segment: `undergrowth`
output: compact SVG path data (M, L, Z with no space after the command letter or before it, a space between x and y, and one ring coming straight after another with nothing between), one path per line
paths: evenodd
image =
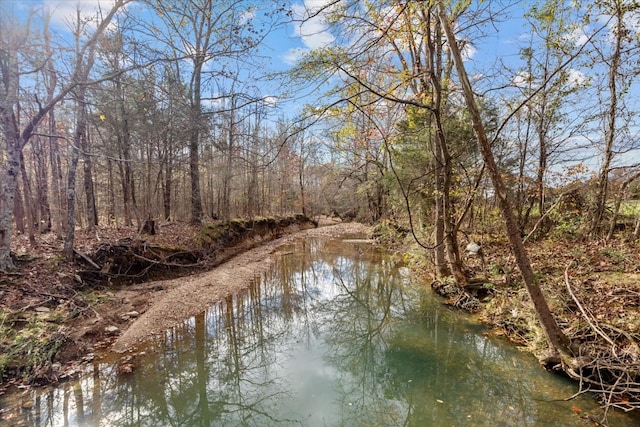
M43 313L12 313L5 310L0 310L0 385L6 377L19 377L26 383L31 383L36 377L38 372L50 364L66 338L63 328L60 326L61 314L54 311ZM15 324L21 324L21 327L17 328Z

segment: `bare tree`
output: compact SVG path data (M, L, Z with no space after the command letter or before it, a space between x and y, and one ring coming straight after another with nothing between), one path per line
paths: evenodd
M624 96L628 91L631 81L637 74L637 69L625 70L625 65L631 62L640 50L637 34L629 27L628 23L638 19L640 15L640 5L636 2L630 2L623 0L597 1L591 6L595 8L594 13L610 16L610 27L609 36L600 47L595 44L595 51L598 60L607 65L606 76L606 85L602 96L605 100L600 105L598 117L603 117L604 138L602 146L598 148L601 153L601 167L598 175L595 194L589 210L588 236L592 238L598 235L603 222L609 193L609 176L616 152L623 143L622 138L624 117L627 112L625 107Z
M200 153L201 141L207 130L203 104L210 77L217 75L225 78L225 71L221 65L224 61L247 55L263 37L253 37L252 32L256 33L251 24L251 3L243 0L148 0L147 2L158 14L163 23L164 32L149 31L149 35L167 47L177 61L189 60L190 64L185 73L188 77L188 109L190 116L191 127L188 132L189 170L191 184L191 222L200 223L204 215L201 191ZM208 68L217 60L218 67Z
M34 35L30 26L33 15L32 13L21 23L16 15L2 14L0 23L3 29L12 29L9 31L3 30L3 36L0 40L0 116L5 141L6 165L2 178L2 187L0 193L0 271L14 267L10 256L11 230L13 219L13 205L18 176L21 166L21 154L24 147L29 141L45 116L64 98L80 84L86 84L87 80L81 80L82 69L74 69L67 83L58 88L57 94L51 90L43 100L34 95L37 107L34 114L26 118L21 113L19 93L20 77L32 70L38 72L43 69L48 58L44 55L39 57L31 39ZM99 37L104 31L117 11L126 4L129 0L117 0L112 8L97 25L96 30L77 48L80 55L79 63L88 58ZM43 62L37 64L30 64L25 60L27 56Z
M88 117L87 94L89 77L95 62L96 50L98 46L97 37L102 34L111 21L117 9L113 8L107 17L98 18L98 26L92 38L93 42L87 45L82 44L82 36L87 32L90 21L83 19L79 9L77 11L75 33L75 53L74 76L77 83L70 92L75 103L75 126L73 138L71 161L67 178L67 225L63 253L67 259L72 259L74 254L75 227L76 219L75 215L76 199L76 172L81 149L87 158L87 151L89 146L88 137ZM90 189L91 196L89 202L94 206L90 206L89 228L94 228L96 220L95 205L92 195L94 189ZM85 186L92 186L90 163L85 160L85 181Z

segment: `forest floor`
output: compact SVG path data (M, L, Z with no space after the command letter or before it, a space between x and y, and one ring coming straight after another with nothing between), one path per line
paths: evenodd
M39 385L66 379L81 371L83 363L90 361L98 351L113 349L121 352L203 310L209 305L249 285L254 276L270 266L272 252L302 235L337 235L368 233L371 229L358 223L340 223L325 217L321 222L322 227L307 229L294 224L277 232L285 236L273 240L256 235L233 242L232 251L218 247L215 254L202 254L194 261L190 258L203 244L202 228L182 223L164 224L156 235L142 235L130 228L102 228L92 233L78 231L75 249L91 261L108 252L111 257L119 245L143 246L145 256L131 255L149 262L147 253L158 253L158 248L171 249L162 258L165 269L157 275L137 275L127 270L124 274L102 275L80 258L71 264L60 257L62 242L51 233L38 236L38 246L31 247L26 236L16 236L14 248L20 268L13 272L0 274L0 395L10 386ZM585 243L567 239L547 239L539 242L528 242L527 246L538 280L561 327L579 348L586 381L583 388L597 388L613 378L618 378L617 388L604 388L604 397L613 405L627 410L639 408L637 367L640 363L640 244L632 239ZM465 261L472 279L464 291L452 287L445 302L480 313L495 333L542 357L546 344L504 236L496 234L481 236L484 259L469 258ZM431 283L429 264L424 250L407 245L396 248L415 270L425 272L424 283ZM435 280L432 286L441 292L448 284ZM99 266L114 269L103 258ZM210 238L219 232L209 228Z
M625 411L640 410L640 292L640 241L620 236L617 240L584 242L569 238L553 238L528 242L526 246L536 277L536 284L540 287L557 322L571 342L574 353L573 364L544 364L547 368L558 371L578 381L581 391L593 391L606 409L614 407ZM466 259L470 279L464 290L457 286L450 286L444 281L434 281L432 286L437 292L446 296L448 304L479 313L484 322L492 327L493 334L503 336L525 350L533 353L543 362L548 355L546 338L536 319L535 312L521 279L505 235L483 235L482 242L484 260L474 257Z

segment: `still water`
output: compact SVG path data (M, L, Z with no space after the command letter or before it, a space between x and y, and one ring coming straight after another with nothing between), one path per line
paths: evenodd
M488 337L485 330L466 315L448 309L430 292L411 284L406 271L385 254L364 241L305 239L281 250L272 271L258 278L246 292L229 298L147 345L134 361L136 367L130 375L116 375L116 363L104 359L79 381L4 400L1 425L58 426L571 426L594 425L581 417L590 415L597 419L602 415L595 402L586 395L571 401L562 400L576 393L576 385L541 370L534 358L495 338ZM635 421L620 414L609 415L609 426L637 425Z

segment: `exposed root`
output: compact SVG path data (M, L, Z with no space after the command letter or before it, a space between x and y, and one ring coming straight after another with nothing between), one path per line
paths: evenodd
M610 408L616 408L626 412L640 409L640 348L637 334L631 334L619 328L600 322L594 318L578 299L572 289L569 278L570 263L565 270L565 286L587 324L578 335L582 342L579 349L579 356L565 365L565 372L579 382L581 391L585 390L595 393L603 404L606 413Z
M437 294L447 298L446 304L473 313L480 311L482 308L482 302L468 290L462 286L452 277L448 277L432 281L431 286Z

